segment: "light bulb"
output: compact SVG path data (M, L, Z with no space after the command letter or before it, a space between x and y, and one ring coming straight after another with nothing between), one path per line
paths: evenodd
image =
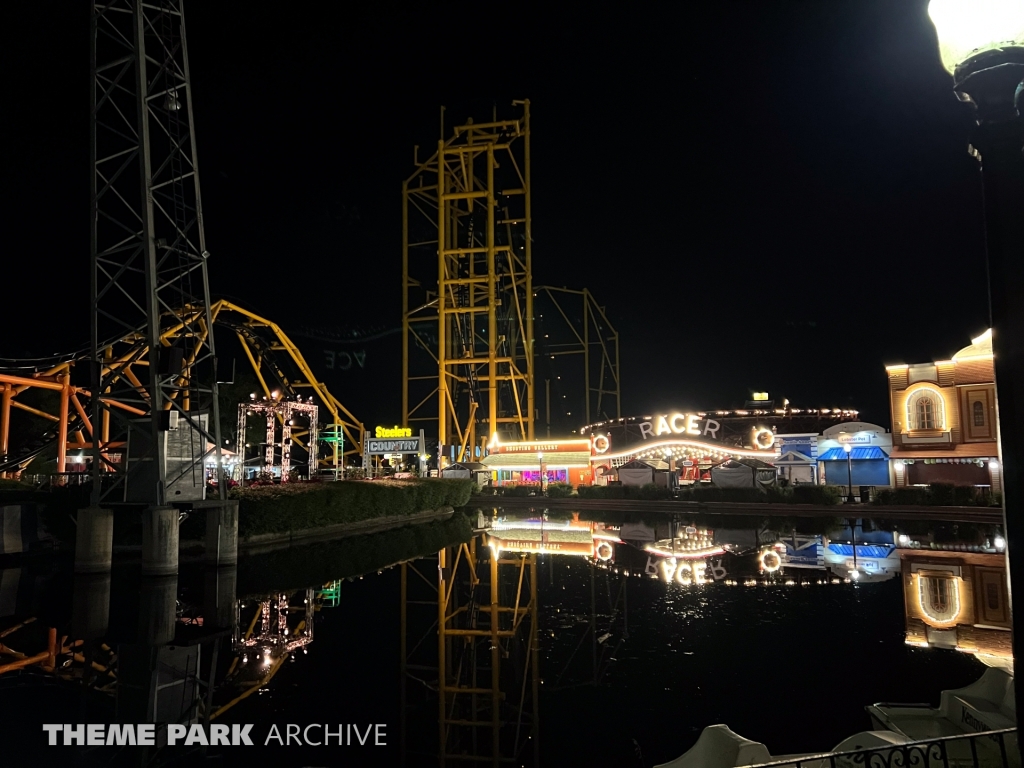
M958 65L977 52L1003 44L1024 45L1024 4L1017 0L931 0L928 7L928 13L936 29L942 65L952 74Z

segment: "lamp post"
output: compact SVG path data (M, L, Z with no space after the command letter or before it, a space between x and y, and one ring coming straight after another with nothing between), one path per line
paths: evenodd
M1003 481L1004 534L1006 539L1008 588L1011 599L1014 657L1024 652L1024 610L1012 611L1012 584L1024 591L1024 527L1006 510L1017 509L1024 498L1024 428L1024 306L1019 298L1024 288L1024 278L1020 266L1024 236L1024 126L1019 114L1024 96L1024 5L1018 0L931 0L927 9L936 29L942 65L953 75L953 88L959 99L974 110L974 122L968 145L970 153L979 160L983 192L992 338L997 396L998 438ZM1024 704L1024 693L1019 687L1016 695L1018 712Z
M849 443L844 443L844 450L846 454L848 465L848 503L853 503L852 480L852 445Z
M542 495L546 495L547 487L546 472L543 457L543 453L539 451L538 456L540 476L540 487Z

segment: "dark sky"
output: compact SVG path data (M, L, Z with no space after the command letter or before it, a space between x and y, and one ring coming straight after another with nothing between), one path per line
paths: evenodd
M213 294L235 297L287 327L315 314L323 324L400 323L400 182L412 172L412 145L432 146L438 139L438 107L445 104L451 121L507 108L513 98L532 100L535 282L591 288L621 333L624 412L735 405L756 388L801 405L853 407L887 425L885 363L945 358L988 325L978 169L966 153L966 119L939 64L925 2L789 1L681 3L666 11L635 5L419 3L414 11L399 3L185 4ZM4 269L6 314L0 357L71 347L88 333L88 7L49 0L18 5L7 48Z

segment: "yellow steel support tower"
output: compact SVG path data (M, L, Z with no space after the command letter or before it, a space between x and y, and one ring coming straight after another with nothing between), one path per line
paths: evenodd
M544 323L544 327L554 330L559 316L566 323L560 329L569 333L557 334L556 339L544 341L544 351L553 361L556 357L568 355L583 355L583 360L584 424L590 424L594 419L621 418L621 386L619 370L619 335L609 321L604 308L598 303L589 289L578 290L548 286L537 286L536 295L554 307L557 314L552 323ZM550 394L546 387L546 420L550 429Z
M428 631L428 636L436 630L438 761L440 767L469 764L498 766L507 763L539 765L539 651L536 553L501 552L496 541L481 533L468 543L442 549L438 554L436 582L436 619ZM403 765L410 746L406 741L407 678L426 673L427 667L415 663L415 650L427 646L427 634L408 648L408 606L426 605L426 601L413 599L408 576L411 570L419 586L432 581L411 562L401 564L402 743Z
M449 138L439 140L437 150L427 161L418 162L415 172L403 184L403 423L436 422L440 445L457 445L457 461L496 431L506 439L533 439L535 415L529 101L517 101L515 118L457 125Z

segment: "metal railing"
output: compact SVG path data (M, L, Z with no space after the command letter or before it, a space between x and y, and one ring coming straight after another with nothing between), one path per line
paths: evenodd
M1016 737L1017 727L963 734L855 750L809 755L749 765L744 768L1020 768L1021 760Z

